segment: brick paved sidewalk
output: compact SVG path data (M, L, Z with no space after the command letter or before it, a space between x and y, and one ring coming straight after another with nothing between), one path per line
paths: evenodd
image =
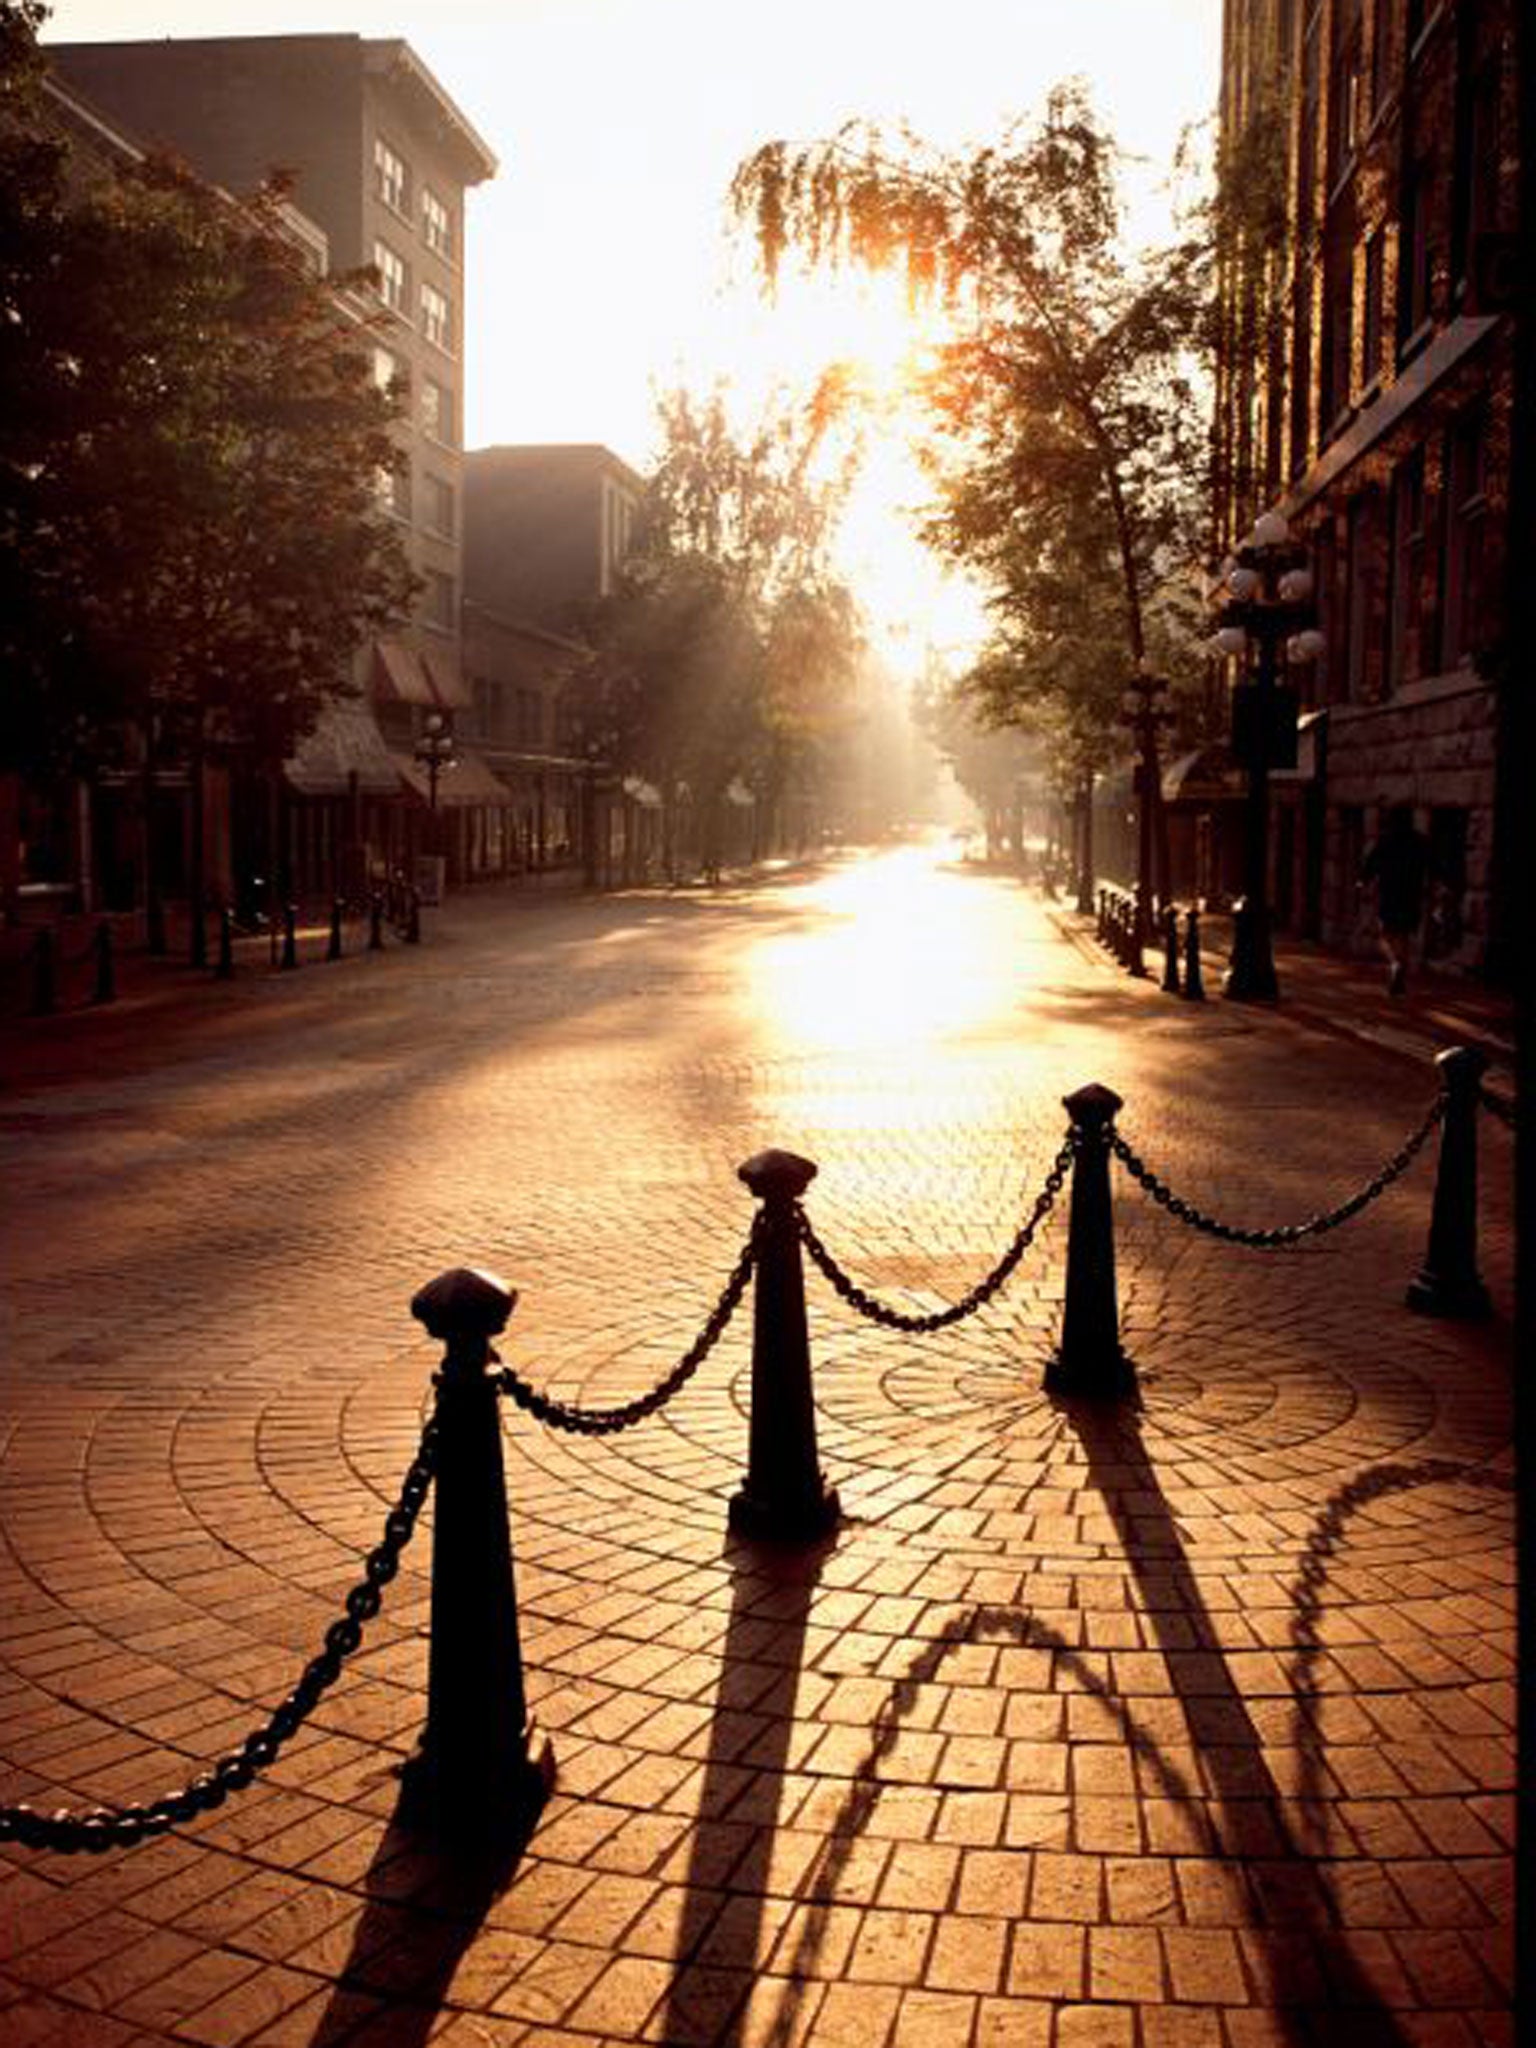
M746 1316L663 1415L612 1440L558 1434L509 1417L506 1455L529 1691L559 1756L558 1789L514 1870L444 1859L393 1823L397 1767L421 1728L429 1545L418 1535L356 1660L269 1774L204 1821L100 1860L0 1851L0 2036L9 2048L450 2043L450 2048L1320 2048L1512 2044L1514 1597L1507 1195L1490 1173L1481 1249L1498 1313L1482 1326L1413 1317L1400 1300L1423 1244L1430 1167L1424 1161L1343 1232L1269 1259L1196 1238L1116 1184L1120 1305L1141 1399L1108 1410L1050 1401L1040 1380L1062 1299L1065 1218L1055 1218L993 1306L922 1342L855 1322L816 1279L810 1288L821 1456L846 1511L835 1542L796 1556L732 1541L724 1510L741 1476L750 1375ZM735 1254L750 1215L733 1164L767 1142L817 1157L815 1224L866 1287L918 1309L961 1295L1004 1245L1060 1137L1063 1089L1099 1077L1123 1089L1126 1133L1183 1190L1241 1221L1290 1220L1361 1181L1418 1117L1429 1076L1400 1052L1273 1018L1179 1005L1082 957L1016 889L960 882L900 990L914 1017L982 988L993 1008L924 1062L877 1026L812 1043L826 917L792 889L578 907L510 928L481 905L376 983L306 974L235 1012L188 1019L169 1066L18 1075L3 1109L24 1200L11 1220L0 1485L0 1796L45 1806L148 1798L239 1742L312 1653L380 1527L416 1441L435 1355L403 1317L409 1290L455 1256L502 1261L525 1291L504 1355L567 1399L614 1403L649 1385L683 1352ZM317 1050L293 1048L298 1003Z

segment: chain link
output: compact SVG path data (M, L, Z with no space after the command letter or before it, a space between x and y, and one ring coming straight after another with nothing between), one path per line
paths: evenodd
M596 1409L563 1402L541 1392L508 1367L495 1377L496 1388L533 1416L557 1430L595 1436L618 1433L659 1411L691 1378L715 1346L739 1304L756 1263L763 1226L763 1211L759 1211L739 1258L702 1330L676 1366L646 1394L614 1408Z
M126 1847L221 1806L230 1793L242 1791L276 1758L340 1674L345 1660L359 1647L365 1625L381 1610L383 1590L397 1575L400 1555L410 1540L431 1483L438 1446L437 1422L429 1420L402 1484L398 1502L386 1518L384 1536L365 1561L364 1576L346 1595L343 1615L326 1630L321 1651L307 1665L289 1695L241 1745L179 1791L165 1794L143 1805L41 1814L27 1805L0 1806L0 1840L67 1853Z
M1442 1093L1408 1139L1367 1185L1336 1207L1297 1224L1266 1229L1244 1229L1210 1217L1193 1204L1176 1195L1145 1164L1112 1125L1108 1133L1110 1148L1151 1199L1181 1222L1227 1242L1260 1249L1281 1248L1332 1229L1349 1220L1385 1191L1406 1169L1445 1115L1445 1098Z
M799 1202L793 1205L800 1236L810 1259L841 1297L861 1315L888 1328L919 1334L930 1334L961 1321L987 1303L1005 1283L1034 1239L1037 1229L1055 1203L1077 1149L1076 1132L1069 1132L1056 1156L1030 1214L997 1264L963 1299L943 1310L913 1315L889 1307L862 1289L839 1265L815 1231Z
M1506 1101L1485 1087L1479 1090L1479 1098L1483 1107L1508 1128L1512 1130L1516 1129L1517 1113L1514 1104Z

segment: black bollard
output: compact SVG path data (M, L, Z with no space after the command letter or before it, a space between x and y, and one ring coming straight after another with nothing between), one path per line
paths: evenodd
M384 920L384 900L381 892L375 891L370 898L368 951L384 950L383 926Z
M1107 948L1109 941L1109 901L1107 888L1101 886L1097 892L1096 940Z
M1180 992L1178 959L1177 911L1172 905L1167 905L1163 913L1164 957L1164 969L1161 984L1161 991L1176 994Z
M283 935L280 967L285 970L296 969L298 964L296 934L297 916L296 906L291 903L285 905L283 916Z
M1126 943L1126 966L1129 973L1135 978L1146 978L1147 972L1144 956L1145 933L1140 912L1139 899L1128 897L1126 905L1127 936Z
M1135 1391L1135 1370L1120 1345L1109 1165L1109 1128L1123 1100L1101 1084L1090 1084L1065 1098L1077 1143L1072 1179L1064 1311L1060 1345L1047 1366L1044 1384L1049 1393L1093 1399L1119 1397Z
M419 944L421 939L421 898L418 890L413 886L408 891L406 905L405 939L408 944Z
M1471 1320L1486 1317L1491 1311L1490 1297L1477 1268L1477 1130L1482 1076L1489 1063L1476 1048L1454 1047L1437 1055L1445 1104L1428 1243L1424 1264L1407 1289L1407 1305L1426 1314Z
M1186 1000L1205 1001L1201 964L1198 909L1192 904L1186 916L1185 975L1182 993Z
M33 972L31 1014L39 1016L52 1014L57 1006L57 953L55 935L50 927L40 926L35 935L32 966Z
M486 1368L496 1360L490 1340L505 1327L517 1294L492 1274L460 1267L444 1273L414 1295L410 1312L447 1348L438 1383L427 1718L418 1749L402 1773L401 1819L441 1836L507 1843L526 1837L555 1780L554 1752L529 1713L524 1683L502 1450L498 1391Z
M762 1203L756 1264L748 1469L746 1479L730 1503L729 1527L741 1536L783 1543L812 1543L826 1536L838 1523L840 1501L819 1467L801 1250L794 1205L817 1171L815 1164L787 1151L769 1150L753 1156L738 1169L739 1177Z
M335 961L343 958L343 904L341 898L333 899L329 938L326 956L327 961Z
M231 979L234 973L233 940L233 915L228 904L221 906L219 917L219 943L215 974L219 979Z
M104 918L98 924L94 938L95 981L92 997L93 1004L107 1004L115 1000L115 965L113 947L113 930L110 920Z

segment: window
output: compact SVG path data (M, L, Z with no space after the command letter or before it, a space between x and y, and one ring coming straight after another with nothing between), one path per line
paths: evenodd
M1324 259L1322 359L1320 366L1319 434L1326 439L1339 424L1351 401L1353 342L1353 245L1342 231L1332 238Z
M376 239L373 246L373 264L379 276L379 295L384 304L397 312L404 311L407 273L403 259L384 240Z
M1346 638L1344 688L1349 701L1357 703L1373 702L1377 695L1378 612L1381 559L1381 500L1379 491L1369 488L1350 499L1347 511L1347 561Z
M1412 163L1405 174L1401 212L1398 273L1398 321L1400 346L1408 344L1429 316L1431 307L1432 256L1430 230L1434 200L1434 173L1432 161L1426 156Z
M1408 456L1394 472L1391 490L1390 595L1388 626L1387 679L1390 688L1398 688L1418 675L1421 665L1421 619L1426 531L1426 500L1424 454L1421 447Z
M425 524L433 531L446 537L452 537L455 531L455 493L451 483L429 474L425 480Z
M1482 408L1475 405L1454 422L1446 441L1446 499L1442 667L1450 669L1474 652L1486 629L1483 617L1487 575L1486 424Z
M1330 189L1353 162L1363 130L1362 65L1360 0L1336 0L1334 19L1335 45L1329 80L1328 157L1328 182Z
M408 177L405 162L382 137L376 137L374 144L374 194L386 205L399 214L406 212Z
M452 234L452 218L447 207L430 188L424 186L421 193L422 233L428 247L450 261L453 255Z
M1364 279L1362 309L1362 355L1361 372L1363 384L1368 387L1376 380L1382 369L1384 329L1384 275L1385 231L1379 227L1366 242L1364 254Z
M1500 67L1497 55L1473 71L1470 50L1464 59L1467 69L1459 76L1455 135L1452 269L1456 280L1465 279L1475 261L1477 239L1497 227L1500 172ZM1469 36L1476 14L1468 10L1462 36Z
M1319 11L1314 8L1307 21L1303 39L1301 104L1298 144L1296 213L1300 232L1305 239L1313 226L1320 118L1321 31Z
M454 579L441 572L429 570L425 572L425 587L423 599L423 617L429 625L444 631L452 631L455 625L456 597Z
M423 376L421 384L420 422L423 433L446 446L455 446L453 403L453 393L450 387L429 376Z
M451 309L448 299L433 286L423 283L420 294L422 332L429 341L446 351L452 348Z
M372 350L372 373L374 383L378 389L387 393L398 383L404 385L407 381L405 368L401 361L391 350L376 344Z
M393 466L381 466L376 473L376 493L383 508L398 519L408 520L410 516L411 498L411 478L408 460L401 456Z
M1374 0L1371 39L1371 114L1373 119L1378 115L1388 96L1390 71L1391 48L1392 0Z

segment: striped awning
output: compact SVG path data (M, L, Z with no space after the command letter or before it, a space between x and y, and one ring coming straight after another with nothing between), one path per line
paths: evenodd
M373 688L382 701L406 703L432 709L439 708L439 701L428 673L416 652L399 641L381 638L373 643L374 671Z
M479 754L462 746L457 749L453 764L439 769L437 781L437 803L439 808L485 805L500 806L512 802L512 792L494 773ZM431 784L428 770L411 756L395 750L390 757L400 779L425 802L431 802Z
M283 769L288 785L301 795L316 797L347 795L354 784L360 792L371 795L398 795L401 783L395 759L386 745L369 706L358 699L328 702L313 733L303 740Z

